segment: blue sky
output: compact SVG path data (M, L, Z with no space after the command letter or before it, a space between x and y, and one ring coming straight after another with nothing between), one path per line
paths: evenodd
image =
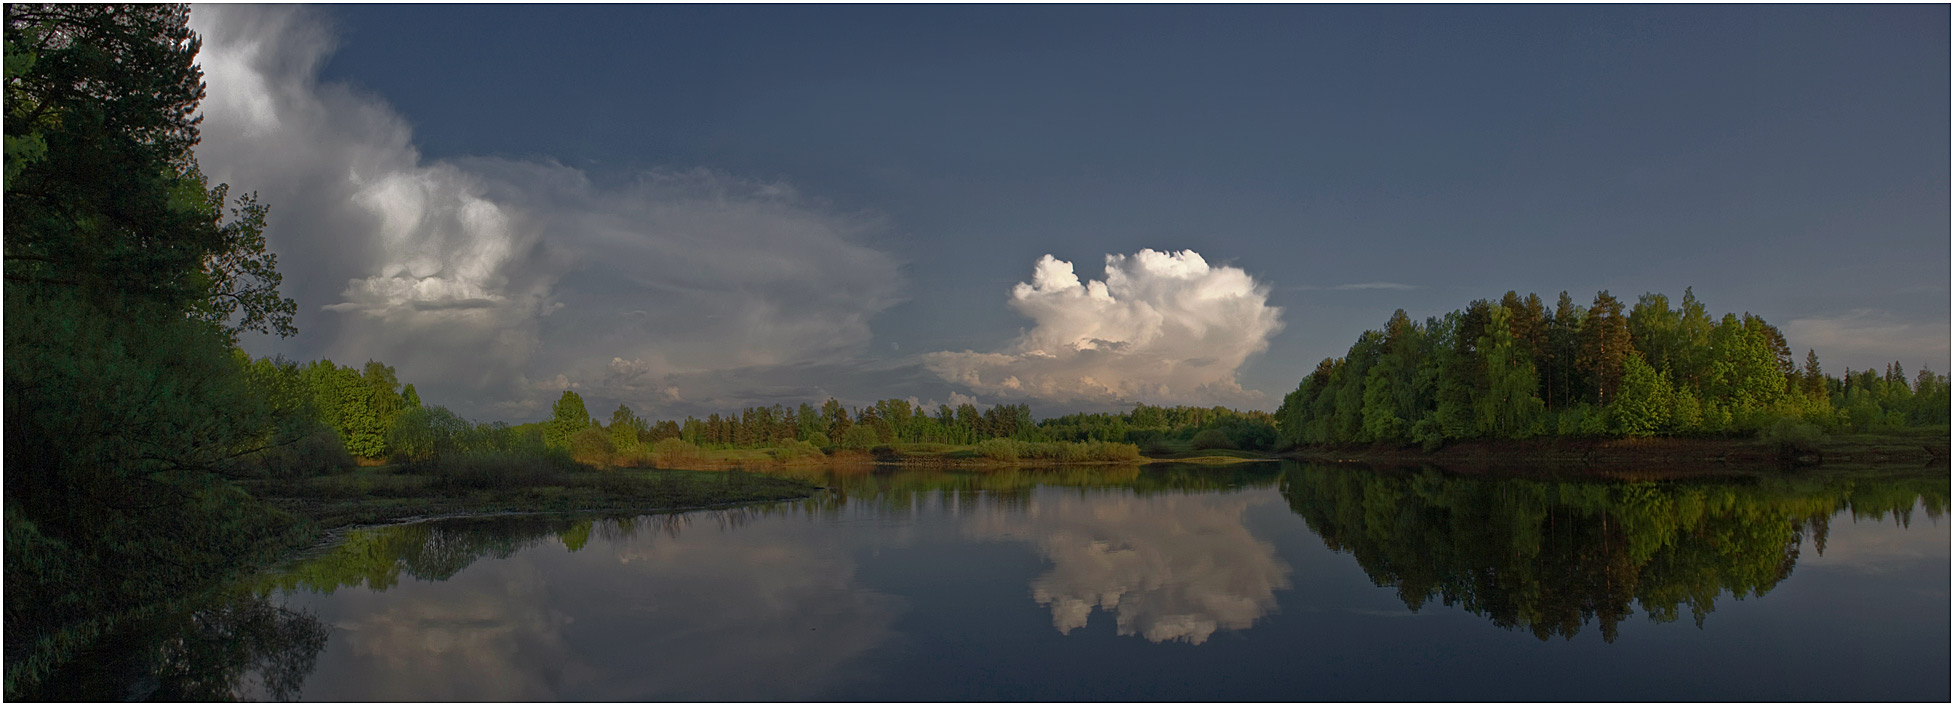
M537 418L564 385L659 416L802 398L1029 401L1041 414L1129 405L1135 399L1273 408L1305 373L1401 308L1422 319L1510 289L1553 296L1695 291L1715 313L1751 311L1782 327L1794 349L1817 348L1829 371L1901 362L1949 368L1949 19L1947 6L349 6L197 8L192 21L207 37L206 171L272 204L270 241L302 310L298 339L248 342L253 352L389 362L474 417ZM1124 257L1111 305L1086 296L1111 254ZM1198 252L1202 268L1140 256L1142 250ZM1077 273L1040 286L1048 253ZM1195 291L1225 291L1231 303L1208 309Z

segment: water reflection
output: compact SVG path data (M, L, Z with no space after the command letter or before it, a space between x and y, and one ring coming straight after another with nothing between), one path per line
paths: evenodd
M359 673L362 679L314 682L304 695L313 700L580 700L805 698L849 676L843 666L893 636L888 624L902 610L901 600L859 588L849 548L834 538L807 537L778 525L746 525L792 508L773 507L601 520L528 517L452 521L357 531L332 550L264 580L263 589L293 593L332 617L337 645L331 671ZM367 589L318 601L349 586Z
M1681 483L1521 479L1283 464L1215 468L1097 467L1044 471L881 471L820 477L830 492L804 500L705 512L606 519L522 516L436 522L354 531L333 547L249 582L223 599L104 651L55 698L391 700L886 700L1197 697L1220 681L1268 688L1227 693L1252 700L1296 697L1298 685L1346 683L1370 664L1402 664L1404 644L1463 650L1501 645L1480 619L1384 621L1369 617L1379 608L1454 606L1507 629L1570 638L1590 626L1613 643L1632 613L1701 625L1720 602L1799 585L1765 601L1775 620L1856 650L1851 613L1835 607L1890 581L1945 597L1944 572L1920 584L1920 568L1945 559L1945 541L1918 541L1919 532L1836 531L1848 519L1907 525L1946 513L1948 478L1793 475ZM1698 653L1780 643L1754 622L1696 637L1688 628L1640 633ZM1512 662L1571 656L1522 639ZM1633 660L1651 644L1627 638L1606 648L1610 660ZM1790 581L1800 557L1829 554L1800 581ZM1571 659L1557 663L1563 682L1592 665ZM1683 669L1678 656L1643 669ZM1512 678L1481 662L1488 682ZM1415 701L1433 695L1385 690ZM1650 691L1658 700L1691 692ZM1903 636L1907 651L1931 655ZM1391 586L1395 600L1368 586Z
M1008 539L1029 542L1054 568L1030 582L1034 600L1050 608L1054 627L1063 634L1085 626L1095 607L1114 614L1119 635L1139 635L1152 642L1181 641L1199 645L1218 630L1243 630L1276 607L1275 590L1289 588L1290 566L1276 556L1274 544L1255 538L1242 523L1247 506L1268 500L1209 495L1139 497L1129 494L1074 494L1046 492L1020 512L991 512L970 519L966 534L983 539Z
M1686 611L1700 628L1720 597L1762 597L1791 575L1806 539L1822 554L1834 513L1910 522L1916 503L1937 520L1949 506L1947 478L1873 479L1794 477L1697 482L1546 481L1423 473L1387 473L1347 467L1301 466L1284 475L1281 491L1292 507L1331 550L1351 553L1377 586L1394 586L1406 606L1414 611L1434 599L1486 617L1502 628L1527 630L1543 640L1556 635L1571 638L1587 623L1597 622L1604 640L1612 642L1634 606L1658 622L1675 621Z
M41 692L26 699L37 701L214 701L235 699L293 701L328 641L328 628L309 612L289 609L247 592L230 592L218 595L193 611L161 616L110 635L45 681Z

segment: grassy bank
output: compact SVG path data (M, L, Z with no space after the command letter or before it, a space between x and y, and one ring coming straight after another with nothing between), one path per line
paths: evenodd
M1870 433L1818 434L1795 438L1665 438L1607 439L1547 438L1455 442L1433 451L1387 445L1306 447L1283 455L1297 459L1382 465L1434 465L1455 470L1540 469L1658 470L1674 476L1744 469L1876 467L1948 467L1950 439L1948 427L1896 429Z
M299 517L310 520L322 530L437 516L526 512L571 513L656 512L806 497L817 489L813 484L791 479L741 472L627 469L599 470L581 466L549 473L493 475L471 468L455 474L428 467L396 465L358 468L341 473L285 482L265 482L251 489L255 494Z

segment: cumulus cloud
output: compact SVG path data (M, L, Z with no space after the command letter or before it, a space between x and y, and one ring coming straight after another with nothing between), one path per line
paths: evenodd
M1241 388L1235 373L1248 357L1265 349L1271 336L1282 328L1281 309L1267 304L1268 288L1237 267L1211 265L1195 251L1163 252L1144 249L1132 255L1107 255L1103 279L1080 281L1072 264L1047 254L1035 264L1032 281L1015 285L1009 304L1036 324L1004 350L990 353L942 351L923 355L924 365L944 378L979 393L1067 402L1106 403L1134 401L1237 404L1259 401L1262 393Z
M691 394L698 377L746 367L829 363L860 354L870 339L869 319L898 301L900 262L866 242L887 229L879 217L834 212L784 184L755 181L708 170L653 170L618 183L597 183L580 170L552 162L490 158L424 159L407 122L382 99L317 75L336 42L328 25L313 9L285 6L198 6L191 24L204 38L202 62L208 86L199 159L211 178L260 195L272 208L267 238L286 276L287 294L301 302L300 336L291 342L252 341L257 349L357 363L371 357L397 366L401 377L462 411L510 416L539 412L552 397L536 382L564 376L584 391L652 411L687 396L741 399L736 375L713 378L735 386Z
M1923 365L1944 372L1948 363L1950 330L1947 320L1928 322L1906 321L1888 312L1871 309L1857 309L1838 315L1792 319L1780 328L1801 361L1804 349L1812 349L1817 352L1828 374L1837 375L1846 366L1859 370L1882 367L1896 360L1904 363L1909 371L1916 371Z
M1254 538L1242 521L1249 499L1201 495L1138 497L1127 494L1085 494L1055 491L1038 493L1035 505L1023 511L999 511L973 516L965 532L978 537L1030 541L1054 567L1031 582L1032 598L1051 610L1054 628L1064 635L1085 626L1095 608L1114 613L1117 633L1159 642L1180 641L1200 645L1220 630L1244 630L1276 607L1275 591L1289 588L1290 567L1276 555L1273 544Z

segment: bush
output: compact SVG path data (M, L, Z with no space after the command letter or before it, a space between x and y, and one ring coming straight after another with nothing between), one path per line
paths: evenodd
M263 475L271 478L286 479L304 478L331 473L355 465L355 460L347 451L337 432L329 427L314 423L310 430L289 444L272 447L248 456L246 461Z
M617 450L609 434L597 427L587 427L573 434L569 442L569 451L571 458L578 462L596 465L610 465Z
M679 438L666 438L654 444L652 453L656 464L662 468L671 468L696 463L704 459L700 448Z
M994 438L982 441L975 445L976 451L985 458L1002 461L1015 461L1019 459L1021 442L1009 439Z
M785 462L805 458L821 458L826 456L821 448L808 441L790 441L782 442L767 452L776 460Z
M1803 420L1791 418L1779 418L1760 430L1758 436L1760 440L1776 447L1781 461L1794 462L1800 457L1818 454L1818 446L1825 438L1823 431L1817 426Z
M817 431L809 435L805 441L812 446L819 448L826 448L833 445L830 439L825 433Z
M579 469L578 464L565 451L558 449L545 449L530 452L508 451L480 451L451 454L411 465L412 470L432 477L430 486L446 490L484 490L560 484L566 475Z
M1218 428L1211 428L1199 432L1192 437L1191 444L1193 448L1202 450L1213 449L1237 449L1236 444L1228 437L1227 433Z
M838 445L842 448L852 450L865 451L880 445L881 441L874 427L864 424L857 424L850 427L844 434Z

